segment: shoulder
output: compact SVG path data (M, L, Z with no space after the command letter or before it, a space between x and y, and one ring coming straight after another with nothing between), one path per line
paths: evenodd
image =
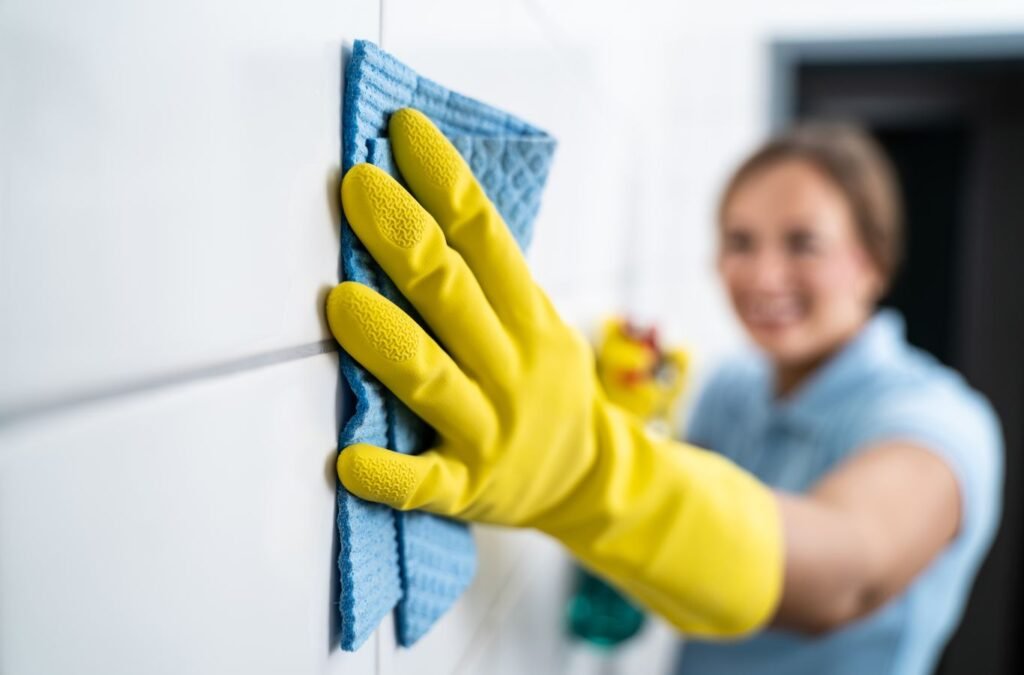
M909 347L901 358L873 372L857 398L859 405L854 406L856 421L864 426L864 432L875 435L895 431L912 431L937 437L938 444L965 443L985 449L1000 449L1002 444L998 419L988 400L968 384L956 371L941 364L929 355Z

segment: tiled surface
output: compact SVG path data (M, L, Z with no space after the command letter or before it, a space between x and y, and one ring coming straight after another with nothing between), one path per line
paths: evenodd
M320 310L325 291L337 281L338 226L336 213L342 44L358 37L378 39L378 0L143 1L7 0L0 4L0 298L0 413L72 395L327 338Z
M332 637L336 632L334 527L335 507L335 405L337 357L332 353L220 379L80 409L0 433L0 673L23 675L177 673L221 675L225 673L270 674L339 673L367 675L376 672L376 641L355 654L340 653Z

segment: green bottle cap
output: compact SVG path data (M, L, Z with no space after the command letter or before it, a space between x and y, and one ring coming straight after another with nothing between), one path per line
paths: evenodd
M644 624L645 618L643 612L601 579L582 569L577 569L575 589L567 608L567 619L571 634L592 644L609 649L613 648L635 635Z

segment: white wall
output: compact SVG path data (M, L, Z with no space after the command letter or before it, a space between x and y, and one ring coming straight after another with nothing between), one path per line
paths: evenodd
M740 340L714 279L712 216L717 189L730 168L767 128L766 42L773 36L865 36L1024 30L1024 7L1018 2L752 2L678 3L644 0L607 5L579 0L433 0L333 0L257 1L4 0L0 13L0 673L368 673L591 672L608 665L566 643L561 632L568 563L556 546L534 535L479 528L481 571L466 598L413 650L398 650L387 621L359 653L343 654L332 644L336 355L325 354L321 299L337 278L338 56L344 41L373 38L433 79L517 113L554 133L561 141L530 257L536 273L568 317L586 326L604 312L624 309L661 323L695 349L700 373ZM610 666L620 672L659 672L675 638L657 625Z
M342 45L357 37L379 38L379 4L352 0L253 1L6 0L0 4L0 448L0 672L4 675L80 673L376 673L379 635L357 655L333 648L333 593L337 358L318 344L329 337L321 316L323 293L337 281L339 118Z

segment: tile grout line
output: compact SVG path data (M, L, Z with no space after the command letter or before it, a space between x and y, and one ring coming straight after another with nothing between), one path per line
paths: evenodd
M275 350L212 365L188 369L178 372L157 375L52 397L0 410L0 431L17 424L58 413L81 406L213 379L338 351L335 339L331 338L316 342Z
M471 640L457 661L452 673L456 675L460 675L466 671L480 651L487 648L494 640L500 638L500 632L501 622L513 608L507 605L513 601L508 597L515 589L523 586L522 578L526 573L526 554L520 551L516 560L501 583L479 623L474 630Z

